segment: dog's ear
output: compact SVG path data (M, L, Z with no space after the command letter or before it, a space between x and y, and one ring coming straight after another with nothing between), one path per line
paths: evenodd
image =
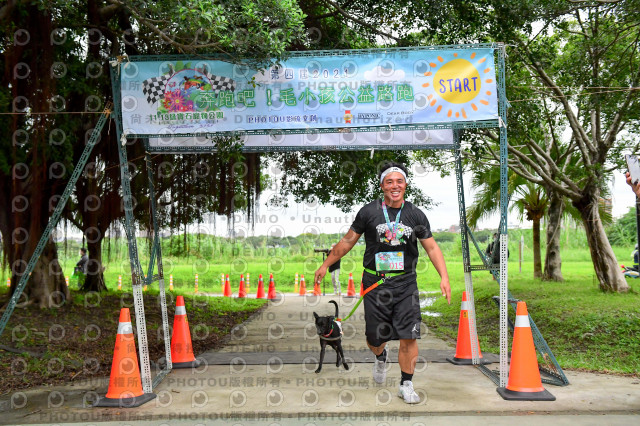
M315 312L313 312L313 314L316 320L317 319L319 318L319 317L317 313Z

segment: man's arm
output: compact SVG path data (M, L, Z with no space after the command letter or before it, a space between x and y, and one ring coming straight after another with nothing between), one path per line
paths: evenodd
M636 195L639 199L640 197L640 182L636 184L633 184L631 181L631 177L629 172L626 172L625 177L626 175L626 181L628 185L630 185L633 191Z
M439 274L441 278L440 288L443 296L446 297L449 304L451 303L451 292L448 273L443 254L433 237L425 239L421 239L420 242L425 250L436 270Z
M314 282L316 283L320 283L326 274L328 266L333 264L338 261L351 250L361 236L351 229L347 233L336 245L331 251L321 266L315 273Z

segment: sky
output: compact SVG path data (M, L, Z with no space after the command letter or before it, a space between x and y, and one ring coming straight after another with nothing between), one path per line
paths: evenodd
M256 223L253 231L243 215L236 215L235 231L238 236L266 235L273 236L297 236L303 233L346 233L360 206L354 206L353 210L346 214L336 207L311 204L298 204L291 201L288 208L271 208L265 206L265 202L273 192L266 189L262 194ZM439 173L434 172L414 178L414 184L420 186L423 192L441 204L425 212L430 222L432 230L447 229L452 225L459 225L459 215L455 175L440 177ZM635 205L635 198L622 173L616 173L612 192L613 216L620 217ZM496 229L499 223L499 215L495 214L480 222L479 229ZM530 228L532 223L525 220L522 224L515 213L510 212L508 218L508 227L518 226L522 228ZM471 178L470 174L466 174L464 178L466 204L468 209L473 200L470 184ZM220 236L228 236L225 217L217 217L215 233ZM213 228L209 232L214 233Z

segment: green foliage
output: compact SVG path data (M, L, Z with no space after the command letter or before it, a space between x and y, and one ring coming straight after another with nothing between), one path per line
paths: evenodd
M564 260L563 265L564 282L560 283L531 279L532 264L525 264L520 274L516 262L509 262L509 289L514 297L526 301L529 312L562 368L637 375L640 364L640 343L636 337L640 331L640 280L628 279L633 291L627 295L604 293L600 292L593 276L593 269L589 262ZM492 299L498 292L498 285L488 276L474 273L474 296L479 340L482 351L499 353L499 335L498 331L499 311ZM459 303L465 280L454 278L452 282L453 301L450 306L440 296L428 310L442 314L437 317L424 317L431 332L455 345L460 307ZM568 257L576 258L575 250L571 250ZM514 312L510 309L510 317L513 321Z
M637 242L637 230L636 207L630 207L627 213L626 213L607 228L607 235L612 245L627 245L634 246Z
M269 154L269 159L278 166L277 175L272 177L280 191L268 202L275 206L287 206L287 195L292 195L297 203L312 203L316 201L322 204L331 204L348 213L354 205L367 203L381 196L378 173L382 164L387 161L395 161L405 164L410 171L411 152L405 151L394 151L380 150L374 151L373 158L368 151L345 152L341 151L331 153L310 151L277 153ZM410 172L408 178L406 197L417 206L428 208L434 205L433 200L421 191L416 185L412 185Z
M200 48L217 51L241 58L251 58L259 63L268 64L275 58L281 58L287 48L292 42L306 39L303 27L304 14L296 2L292 0L234 0L221 2L210 0L182 0L175 9L175 2L156 2L151 8L153 12L171 26L176 41L188 51ZM140 22L151 27L152 23L139 16ZM145 9L148 10L149 6L145 1Z

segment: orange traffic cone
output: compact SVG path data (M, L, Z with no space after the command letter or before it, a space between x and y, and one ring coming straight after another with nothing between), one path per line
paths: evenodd
M319 283L315 282L314 284L313 291L313 295L316 296L321 296L321 292L320 288Z
M352 273L349 273L348 287L347 292L347 296L345 297L355 297L355 288Z
M304 296L306 295L306 287L304 275L301 275L301 278L299 291L299 295Z
M262 274L259 274L258 287L257 291L256 298L260 299L264 299L265 297L264 286Z
M508 382L506 388L497 388L497 392L506 400L545 401L553 401L557 398L543 388L534 343L530 326L526 303L522 301L517 303L516 316Z
M229 280L229 276L227 273L226 277L223 295L226 297L231 297L232 293L231 294L231 289Z
M467 292L463 290L460 314L455 356L452 358L447 358L448 361L457 365L469 365L473 364L473 358L472 354L469 319L469 305ZM476 340L477 353L480 359L480 364L484 364L489 363L483 358L477 338Z
M272 300L276 298L275 287L274 279L273 278L273 274L270 274L270 279L268 293L267 299Z
M197 367L201 364L194 356L188 321L183 296L176 296L176 308L174 317L174 321L171 340L171 356L173 368L182 368Z
M245 298L247 294L246 291L244 281L244 277L242 273L240 279L238 298Z
M99 407L137 407L157 397L152 393L145 394L143 392L131 321L129 308L122 308L120 314L108 390L105 397L102 397L93 405Z

